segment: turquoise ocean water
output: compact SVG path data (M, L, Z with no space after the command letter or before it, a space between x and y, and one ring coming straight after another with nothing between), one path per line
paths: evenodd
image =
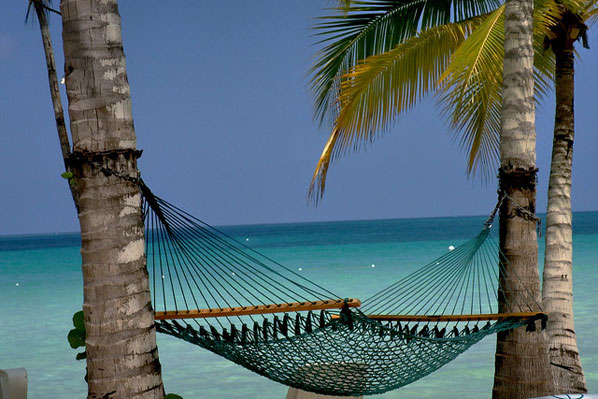
M70 348L66 340L73 313L82 308L82 286L78 234L56 234L52 235L0 236L0 368L26 367L29 374L29 398L81 398L86 396L84 363L75 360L75 351ZM301 268L306 277L345 297L366 298L385 286L446 252L449 245L457 245L479 233L484 217L461 217L457 218L440 218L263 225L224 227L224 231L240 239L266 255L290 267ZM157 336L166 390L190 398L249 398L280 399L285 397L287 388L248 371L200 348L164 335ZM574 266L575 320L579 346L590 392L598 393L598 320L596 287L598 283L598 212L574 213ZM490 398L493 374L495 339L489 337L440 370L409 386L377 397L382 398ZM544 248L540 242L541 259Z

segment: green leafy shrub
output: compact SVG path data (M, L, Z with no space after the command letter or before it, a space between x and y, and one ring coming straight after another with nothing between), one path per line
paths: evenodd
M73 324L74 328L69 331L67 338L70 345L73 349L77 349L81 347L85 348L85 341L86 333L84 321L83 311L77 311L73 316ZM86 358L86 352L84 351L76 354L76 360L81 360Z

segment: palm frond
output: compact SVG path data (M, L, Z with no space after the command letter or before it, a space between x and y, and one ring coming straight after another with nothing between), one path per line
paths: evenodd
M470 173L479 164L487 167L498 154L498 134L500 130L500 122L502 71L504 32L504 6L500 6L484 20L452 56L452 63L442 74L438 101L442 108L443 113L449 117L449 123L461 147L469 150L467 168Z
M441 106L443 114L449 118L449 123L452 128L454 137L468 154L467 169L468 173L474 175L479 172L484 179L494 175L498 163L498 149L501 120L502 69L504 50L504 6L491 13L488 17L467 39L453 55L450 65L444 73L441 79L438 101ZM535 56L534 60L535 96L536 102L540 102L546 93L550 90L554 68L554 58L552 53L543 51L544 36L550 25L555 23L554 1L550 0L537 2L535 11L534 38Z
M323 196L325 188L327 175L329 167L334 157L334 151L336 143L339 137L339 131L334 128L325 146L316 166L316 168L310 184L307 197L308 197L308 201L312 201L317 205Z
M559 7L564 8L576 14L583 14L584 10L586 10L594 4L595 7L596 3L596 0L561 0L557 3ZM541 0L536 0L539 1Z
M377 136L386 130L393 119L412 106L434 88L439 77L450 61L451 55L482 18L478 18L428 29L385 53L367 58L341 77L338 105L339 111L333 130L320 158L310 185L308 197L316 202L321 198L324 192L327 173L332 160L350 150L358 150L366 143L372 142Z
M388 51L409 38L415 36L418 31L449 23L451 19L461 20L488 12L500 5L500 0L453 0L449 1L427 0L373 0L369 1L351 1L349 5L332 8L333 15L320 18L321 22L315 26L317 36L324 38L316 44L325 45L319 52L315 63L309 72L311 76L311 89L314 100L314 118L322 123L330 116L335 120L338 110L336 104L339 87L339 78L360 61L370 56L381 54Z
M598 1L596 0L590 0L586 5L583 10L582 16L584 21L586 25L591 26L596 23L598 22Z

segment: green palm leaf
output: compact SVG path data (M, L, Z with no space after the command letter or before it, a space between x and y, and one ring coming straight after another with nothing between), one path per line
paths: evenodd
M341 78L338 103L339 111L332 132L319 161L311 183L308 196L317 201L323 196L328 168L334 158L350 149L357 150L365 143L371 141L388 127L390 121L404 111L410 108L431 90L433 90L441 74L447 67L453 53L477 24L484 18L478 18L428 29L383 54L369 57L351 69Z
M492 13L470 36L454 54L451 62L441 79L440 92L438 100L453 129L455 139L459 141L460 146L468 152L468 160L467 169L469 173L481 172L484 177L491 176L498 162L498 143L500 132L502 72L502 61L504 53L504 5ZM534 38L535 54L535 98L538 103L549 89L554 69L554 58L552 53L543 51L543 43L545 34L556 21L560 12L552 0L537 2L535 12Z
M321 22L315 26L317 36L325 37L318 43L325 45L319 53L316 61L310 72L311 76L311 88L314 99L314 114L317 121L324 122L330 114L335 120L338 110L336 103L340 82L338 78L343 75L360 61L370 56L384 53L417 34L418 30L424 30L431 27L449 23L451 19L461 20L488 12L500 5L500 0L377 0L375 1L346 1L340 7L332 8L334 15L320 18Z
M504 5L490 14L488 17L453 55L452 62L441 78L442 83L439 101L443 106L444 112L449 118L451 125L461 139L461 145L470 149L474 157L469 159L467 167L471 170L478 161L485 165L497 155L498 141L498 136L493 134L485 135L484 132L500 132L500 87L502 83L502 69L498 67L502 62L504 51L503 47L504 33L503 25L504 21Z

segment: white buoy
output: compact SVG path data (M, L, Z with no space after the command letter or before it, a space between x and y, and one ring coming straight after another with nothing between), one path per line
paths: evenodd
M451 245L448 247L449 251L453 251L455 248L455 247Z
M375 268L375 264L372 264L371 267L374 268Z
M236 275L233 271L232 274L234 277Z
M249 238L246 238L246 241L249 241Z
M303 270L300 266L298 269L298 271L302 271Z
M60 84L64 85L65 83L65 79L64 75L61 79Z
M16 286L18 287L20 285L17 281Z
M161 278L164 279L165 279L165 275L162 275Z

